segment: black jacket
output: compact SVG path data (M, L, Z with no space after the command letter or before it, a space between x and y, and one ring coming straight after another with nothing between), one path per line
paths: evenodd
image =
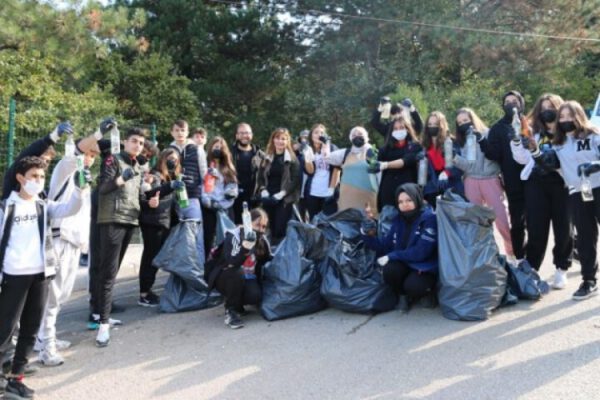
M243 174L249 173L251 178L251 184L247 187L243 187L238 184L241 193L245 195L244 197L248 198L254 194L256 188L257 174L260 166L262 162L266 156L264 152L256 145L252 143L252 148L253 156L251 166L251 171L242 171L238 163L241 150L240 151L237 145L237 141L231 145L231 152L232 156L238 175Z
M156 171L152 171L151 173L154 177L154 181L151 186L152 190L140 194L140 203L141 207L140 218L140 224L155 226L161 226L169 230L171 226L171 219L174 195L167 182L161 181L160 174ZM159 199L159 205L155 208L149 207L149 199L157 193L155 192L160 192Z
M524 166L516 162L513 157L510 145L511 138L513 134L513 129L511 125L512 118L505 116L493 125L490 130L488 136L480 141L480 147L486 158L498 162L500 165L503 177L505 189L507 196L524 196L524 183L520 177L521 172Z
M420 145L409 140L406 146L401 148L396 147L392 144L380 148L378 156L379 161L391 162L399 159L403 159L405 163L404 167L400 169L387 169L382 172L377 199L377 207L380 212L385 205L397 206L397 200L395 193L398 187L405 183L417 183L417 178L418 164L417 155L423 151Z

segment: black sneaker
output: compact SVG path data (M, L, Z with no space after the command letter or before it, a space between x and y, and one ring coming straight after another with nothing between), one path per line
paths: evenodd
M438 305L437 297L435 293L431 292L424 296L420 299L420 303L423 308L433 309L434 308Z
M589 298L598 294L596 281L586 280L581 283L581 284L578 290L573 294L572 299L575 300L583 300Z
M229 326L232 329L236 329L243 328L244 326L243 322L237 313L233 310L228 309L225 313L225 324Z
M36 366L30 363L27 363L24 369L24 375L27 376L31 376L35 374L39 371L39 367ZM10 373L12 365L12 360L6 360L2 365L2 374L7 375Z
M403 313L407 313L410 309L410 300L408 296L404 295L400 295L396 307L396 309L402 312Z
M157 295L152 292L148 292L145 296L140 296L138 303L140 306L147 307L156 307L160 304L160 299Z
M5 390L4 399L19 400L32 399L34 396L34 391L26 386L22 381L14 378L9 378Z

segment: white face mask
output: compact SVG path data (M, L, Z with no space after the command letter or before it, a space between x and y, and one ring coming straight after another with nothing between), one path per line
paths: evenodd
M42 192L44 188L44 181L39 182L39 183L35 180L26 180L25 184L23 188L28 195L31 196L35 196Z
M401 141L406 139L407 134L407 130L403 129L401 130L396 130L392 132L392 137L398 141Z

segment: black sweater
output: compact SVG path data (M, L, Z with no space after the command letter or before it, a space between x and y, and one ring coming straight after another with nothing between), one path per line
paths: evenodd
M524 183L520 177L521 172L524 166L516 162L513 157L510 145L511 137L513 134L513 129L511 125L512 119L505 116L493 125L490 130L487 138L482 139L479 143L482 151L487 159L499 162L504 180L505 191L509 197L524 195Z
M379 212L386 205L396 206L397 202L395 196L396 189L401 185L408 182L416 183L418 168L417 154L422 151L422 147L418 144L409 141L405 147L399 148L391 144L380 148L378 156L379 161L391 162L399 159L403 159L405 163L404 167L400 169L387 169L383 171L379 188L377 200L377 204Z

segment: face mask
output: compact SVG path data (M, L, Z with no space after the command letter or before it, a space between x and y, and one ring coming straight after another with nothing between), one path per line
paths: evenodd
M561 131L568 133L576 130L576 126L574 122L572 121L567 121L565 122L559 122L558 125Z
M468 122L457 126L457 132L463 135L463 136L466 135L469 130L469 128L473 126L472 123Z
M400 214L401 216L405 221L410 222L414 221L420 214L420 210L419 210L415 208L414 210L406 211L400 211Z
M392 132L392 136L395 140L400 141L405 140L405 139L407 135L407 130L405 129L401 129L403 130L395 130Z
M43 181L39 183L37 181L33 180L27 180L24 185L23 188L28 195L31 196L35 196L42 192L44 188L44 183Z
M360 136L357 136L352 139L352 145L358 148L362 147L365 145L365 141L364 137Z
M212 152L212 156L215 158L220 159L222 156L222 150L220 149L213 149Z
M503 106L504 112L507 117L512 118L513 116L513 109L516 108L518 112L519 111L519 107L518 104L514 103L508 103Z
M172 160L170 159L166 161L166 165L168 170L170 171L174 171L176 169L177 163L175 160Z
M145 156L141 155L140 155L136 157L138 164L141 166L145 165L148 161L148 160Z
M436 137L439 133L439 127L427 127L426 130L427 134L432 137Z
M557 115L556 111L549 109L545 110L540 113L540 118L542 122L547 123L555 122Z

